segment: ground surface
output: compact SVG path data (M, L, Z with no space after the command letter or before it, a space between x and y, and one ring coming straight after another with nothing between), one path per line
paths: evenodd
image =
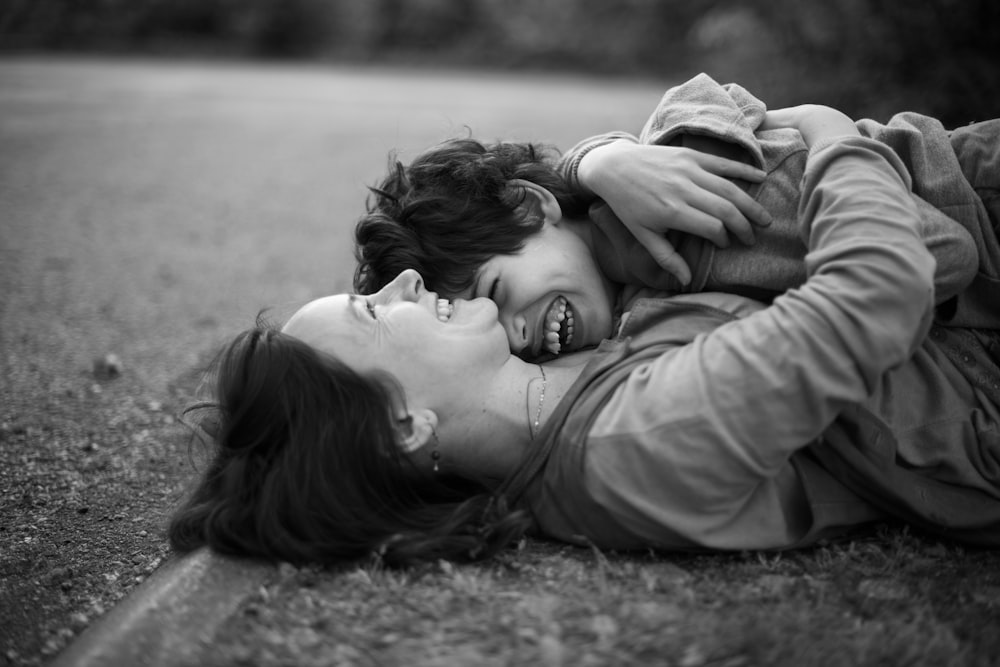
M353 266L348 238L368 184L376 180L392 147L413 151L469 128L478 136L547 139L566 149L575 139L610 128L637 128L661 93L659 85L427 72L21 59L0 63L0 664L44 664L153 571L168 555L162 531L171 506L199 463L177 414L196 392L200 370L220 342L249 323L259 308L271 305L279 315L310 297L348 289ZM547 664L791 665L796 664L994 664L1000 654L1000 558L883 527L859 540L786 556L667 557L615 555L529 542L490 565L456 568L441 563L402 574L361 567L338 572L288 568L228 620L206 651L204 664Z

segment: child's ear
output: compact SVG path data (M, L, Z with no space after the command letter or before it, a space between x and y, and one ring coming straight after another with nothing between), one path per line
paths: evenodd
M406 453L411 453L421 448L436 439L436 428L438 421L436 413L428 409L418 409L407 412L405 417L399 420L399 448Z
M535 219L540 219L549 224L558 224L562 219L561 207L553 194L545 188L525 179L511 179L508 183L508 187L518 190L519 194L523 194L523 199L519 207L528 216Z

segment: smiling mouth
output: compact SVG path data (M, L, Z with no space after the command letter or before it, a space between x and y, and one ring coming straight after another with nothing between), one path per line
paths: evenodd
M557 355L573 342L575 325L575 315L573 309L564 297L559 296L551 304L545 315L543 327L543 335L542 350Z
M446 322L449 321L454 311L454 305L447 299L438 297L436 307L437 315L437 319L442 322Z

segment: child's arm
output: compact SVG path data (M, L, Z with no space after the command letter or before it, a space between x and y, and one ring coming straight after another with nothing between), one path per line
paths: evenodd
M575 184L583 190L594 193L606 202L660 266L686 284L690 281L690 269L665 236L671 230L686 232L705 238L722 247L729 246L729 233L734 234L742 243L753 244L754 238L753 225L770 225L770 214L729 179L735 178L753 182L761 182L766 174L753 166L687 148L638 144L623 137L587 149L575 164Z
M657 264L686 285L690 279L690 268L665 235L670 230L684 231L708 239L720 247L727 247L729 232L748 245L755 240L750 220L763 225L770 221L768 213L728 177L755 182L762 180L764 173L743 163L691 149L659 145L638 144L629 134L615 133L583 142L570 151L574 168L572 181L580 188L597 194L605 201ZM810 148L844 136L860 136L854 121L838 110L820 105L803 105L766 112L760 130L790 127L798 130Z

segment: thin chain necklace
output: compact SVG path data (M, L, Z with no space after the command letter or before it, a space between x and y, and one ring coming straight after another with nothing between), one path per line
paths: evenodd
M531 416L529 411L529 434L532 440L537 434L539 429L541 416L544 403L547 384L547 378L543 367L539 363L538 367L541 373L542 385L537 409L532 423ZM534 379L529 382L529 390L531 383ZM530 399L530 390L528 396Z

